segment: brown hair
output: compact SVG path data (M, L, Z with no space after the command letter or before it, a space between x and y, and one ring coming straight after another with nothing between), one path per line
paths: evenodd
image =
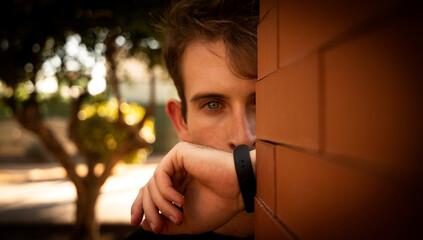
M181 100L182 112L185 122L186 120L186 101L184 91L184 82L182 78L181 67L182 63L181 59L186 48L189 44L197 40L208 41L212 41L223 40L229 61L229 65L233 73L241 78L248 79L252 79L257 78L257 26L259 18L258 15L258 2L255 0L186 0L174 2L169 11L167 11L164 17L164 27L160 28L164 33L163 54L166 66L170 75L174 82Z

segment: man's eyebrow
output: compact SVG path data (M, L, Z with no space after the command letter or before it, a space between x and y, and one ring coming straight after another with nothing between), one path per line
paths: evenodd
M201 93L194 95L190 100L190 102L195 102L202 99L213 98L227 99L228 97L224 95L215 93Z

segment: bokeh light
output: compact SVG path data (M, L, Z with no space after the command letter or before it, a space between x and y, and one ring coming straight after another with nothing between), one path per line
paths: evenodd
M52 94L58 91L58 87L59 89L57 78L54 76L48 76L50 77L43 78L37 81L35 86L38 92L48 94Z
M92 95L97 95L105 91L106 87L106 79L105 79L107 71L105 65L105 63L101 62L96 62L91 72L91 79L88 84L88 92Z

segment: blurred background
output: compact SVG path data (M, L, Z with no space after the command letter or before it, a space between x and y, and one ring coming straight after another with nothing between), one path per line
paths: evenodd
M163 106L168 98L177 98L177 93L161 62L161 37L156 27L167 4L165 0L135 1L98 1L8 0L1 3L0 14L0 239L122 239L136 229L130 226L130 207L140 187L147 182L161 158L178 140Z

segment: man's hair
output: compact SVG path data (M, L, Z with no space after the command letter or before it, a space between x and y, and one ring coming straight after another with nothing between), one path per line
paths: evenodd
M181 100L182 112L185 122L186 120L186 100L184 90L184 83L181 70L182 58L186 48L189 44L195 41L206 41L208 42L222 40L225 46L226 55L229 59L228 63L231 70L236 76L245 79L253 79L257 78L257 25L259 20L257 0L184 0L174 2L171 7L164 15L164 25L161 30L164 32L163 53L164 59L168 72L173 80Z

